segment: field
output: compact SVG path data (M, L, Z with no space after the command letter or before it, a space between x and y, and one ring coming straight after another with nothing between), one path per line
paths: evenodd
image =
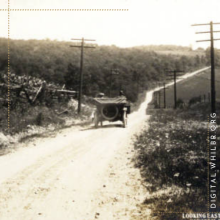
M198 74L194 77L193 78L189 78L178 83L177 84L177 100L181 99L187 104L191 98L197 97L201 96L202 100L202 101L209 102L210 90L210 70L205 71L205 72ZM174 86L169 86L171 87L167 87L166 94L166 104L168 108L169 108L173 107L174 103ZM217 101L220 101L220 69L216 69L216 98ZM161 90L161 107L163 107L164 99L164 92L165 91Z

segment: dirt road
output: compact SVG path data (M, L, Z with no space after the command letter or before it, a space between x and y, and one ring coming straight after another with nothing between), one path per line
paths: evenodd
M51 137L37 140L28 144L28 147L20 147L14 152L0 157L0 220L41 220L89 220L96 219L109 220L118 219L122 220L131 219L131 216L141 219L141 214L138 210L138 206L143 200L146 194L141 184L141 180L138 170L134 169L131 160L134 153L131 144L133 135L139 133L146 125L145 121L149 117L145 114L148 103L152 100L152 91L147 93L145 102L141 105L139 111L132 113L129 117L129 123L126 129L118 126L120 122L112 124L105 123L103 128L95 129L91 126L85 127L78 127L66 129Z

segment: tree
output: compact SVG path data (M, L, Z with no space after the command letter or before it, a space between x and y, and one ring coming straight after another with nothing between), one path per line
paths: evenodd
M74 65L71 64L71 62L68 66L67 71L64 77L65 84L67 89L73 90L77 91L79 86L79 68Z
M167 69L170 70L178 68L178 69L187 71L199 67L199 62L196 62L196 53L189 51L189 47L183 47L168 45L155 46L145 46L129 48L121 48L114 46L99 46L92 50L87 50L84 58L83 81L83 94L91 96L98 92L103 92L108 95L111 88L111 95L118 95L119 88L123 89L128 99L135 101L138 93L150 87L153 81L163 79ZM10 40L10 69L12 68L16 75L24 76L32 76L42 80L45 80L49 83L54 83L60 88L65 84L67 89L78 91L79 74L80 50L69 48L69 42L52 41L48 40ZM7 39L0 38L0 71L7 70L8 66L7 61ZM118 69L121 74L112 76L111 69ZM182 56L178 51L187 51L186 56ZM167 50L175 52L170 54L166 52ZM167 53L159 53L158 51L164 51ZM138 74L138 77L134 72L135 70ZM202 60L206 60L204 56ZM204 63L200 61L200 65ZM216 58L217 60L217 51Z
M220 51L216 49L214 50L215 56L215 63L216 67L220 67ZM211 59L210 52L210 48L211 47L207 48L205 54L206 54L207 64L210 65L211 65Z

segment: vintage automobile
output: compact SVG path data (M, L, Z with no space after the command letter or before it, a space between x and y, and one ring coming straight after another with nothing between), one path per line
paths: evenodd
M109 98L105 97L99 98L94 98L94 103L96 106L96 110L94 115L94 119L95 127L97 128L99 123L101 123L101 127L103 125L103 121L115 122L116 121L122 121L124 129L127 125L127 116L130 112L130 105L127 101L126 97L124 96L118 96L120 97Z

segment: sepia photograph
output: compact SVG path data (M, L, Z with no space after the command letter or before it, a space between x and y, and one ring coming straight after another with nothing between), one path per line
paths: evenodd
M220 220L220 130L219 126L220 114L220 0L64 0L0 0L0 220L184 220L209 219Z

